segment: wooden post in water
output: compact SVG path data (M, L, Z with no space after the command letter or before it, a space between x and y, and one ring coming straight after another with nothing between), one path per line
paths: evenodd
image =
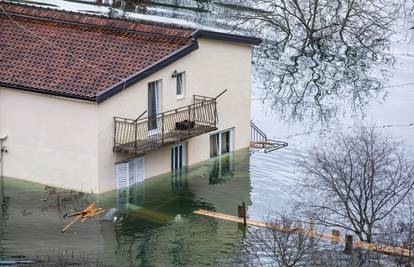
M243 209L241 205L239 205L238 208L238 217L243 217Z
M58 191L57 196L57 208L59 212L60 210L60 195Z
M315 245L314 230L315 232L315 220L316 219L312 218L311 217L309 226L310 238L310 243L313 248Z
M243 223L246 227L247 223L246 222L246 215L247 217L246 212L245 202L242 202L243 212Z
M335 245L339 242L340 238L340 231L338 230L332 230L331 233L331 242L334 246Z
M297 226L298 238L300 248L302 248L302 246L304 242L303 226L301 222L298 222Z
M242 205L239 205L238 208L238 217L243 218L243 224L246 225L247 225L246 216L246 211L245 202L242 202Z
M351 235L345 235L345 247L343 252L347 254L351 254L353 249L353 236Z

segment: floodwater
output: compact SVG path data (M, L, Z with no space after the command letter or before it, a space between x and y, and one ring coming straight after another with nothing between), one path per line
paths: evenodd
M193 214L195 210L202 209L236 215L237 208L242 202L246 203L249 217L260 216L268 205L273 206L268 201L276 203L282 193L271 175L259 171L254 165L256 161L261 161L259 154L251 156L247 149L216 158L182 171L149 179L128 190L114 191L97 196L66 192L60 194L58 206L57 190L42 185L5 178L2 184L2 200L0 228L0 263L16 263L40 266L61 264L138 266L165 266L178 265L182 266L229 265L237 256L239 247L244 234L244 228L237 224ZM96 201L97 205L106 209L106 214L83 223L77 222L65 234L59 231L71 220L62 216L71 210L85 207L92 201Z
M249 217L263 219L273 212L287 209L296 178L295 159L309 147L317 144L332 133L346 130L362 121L375 124L378 129L404 142L410 154L414 148L414 73L413 21L402 14L397 20L396 31L386 49L387 55L381 55L370 58L353 58L341 69L342 60L331 56L328 61L320 61L312 65L307 55L297 54L278 57L285 62L274 69L273 74L281 74L285 82L284 86L302 87L309 77L316 74L329 80L327 73L333 77L341 77L336 84L338 94L328 95L329 100L322 106L309 105L306 98L292 116L288 101L282 101L268 89L262 88L262 71L274 68L271 63L262 63L259 52L255 51L255 80L252 104L252 120L272 138L288 142L288 147L266 154L259 152L251 153L246 150L205 162L181 173L160 176L146 181L127 192L110 192L100 196L88 196L70 197L57 206L56 194L43 186L7 179L2 183L4 192L0 226L0 254L3 262L32 261L45 265L63 264L135 266L139 265L158 266L183 265L193 266L210 265L229 265L239 252L239 246L243 239L244 229L236 224L192 214L197 209L211 210L235 215L241 202L246 202ZM228 1L198 1L194 0L156 1L125 1L93 1L38 0L34 2L69 10L128 17L152 19L213 28L229 28L223 8L229 8ZM64 235L59 231L70 221L62 216L67 210L85 207L91 201L95 201L109 212L101 219L93 219L83 224L77 223ZM357 90L364 97L359 104L347 93L349 88ZM365 87L354 87L360 84L373 84L368 93ZM282 68L291 70L293 65L294 73L284 73ZM340 76L349 72L353 73L351 77ZM358 69L348 69L350 66L363 66ZM319 88L332 85L327 81ZM280 80L275 79L274 83L280 86ZM373 53L365 51L364 55Z

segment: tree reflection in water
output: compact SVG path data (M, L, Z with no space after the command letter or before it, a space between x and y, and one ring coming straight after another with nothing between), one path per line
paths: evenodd
M329 46L311 45L303 49L297 50L289 47L289 53L281 53L279 61L273 61L265 56L270 51L265 49L257 52L258 71L263 82L263 91L264 99L271 99L273 108L280 112L283 117L291 119L302 119L307 116L316 117L320 120L325 122L350 106L354 110L362 108L373 99L379 100L385 96L382 82L386 79L387 67L393 64L394 60L392 56L386 53L379 51L379 47L385 47L385 44L378 44L374 47L346 47L339 44ZM265 67L271 65L272 67Z
M314 0L310 1L292 0L262 0L260 1L239 1L231 6L231 21L234 27L263 37L264 41L261 48L255 51L255 68L263 85L263 98L272 100L273 107L285 117L292 119L301 119L310 116L322 121L327 121L350 106L354 109L362 108L373 99L379 100L385 96L383 84L387 77L387 70L395 62L388 50L393 24L399 9L394 1L387 0L383 1L377 0L364 1L360 0Z
M260 86L263 99L271 100L273 108L287 119L302 119L309 117L325 122L350 108L363 111L365 105L373 100L381 101L386 95L383 85L387 78L388 71L394 62L394 58L388 51L395 19L399 13L398 1L390 0L237 0L230 1L186 0L167 1L163 0L149 1L145 0L118 0L112 2L113 10L127 11L172 17L197 22L204 26L217 27L245 33L263 38L263 44L254 51L254 62L256 77ZM154 8L146 10L147 4Z

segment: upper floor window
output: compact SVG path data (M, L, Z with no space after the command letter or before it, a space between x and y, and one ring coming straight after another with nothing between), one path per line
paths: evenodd
M176 94L177 98L181 98L184 97L185 93L185 72L181 72L176 74Z

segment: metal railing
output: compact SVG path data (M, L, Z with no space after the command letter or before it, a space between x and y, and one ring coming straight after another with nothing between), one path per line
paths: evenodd
M252 122L250 122L250 140L253 142L265 142L269 139L267 139L267 135L261 130Z
M250 122L250 139L251 137L250 147L254 149L262 149L266 153L288 146L288 143L281 141L274 140L270 139L268 139L267 135L261 130L252 122Z
M193 95L193 102L194 104L206 102L210 101L215 100L214 98L205 96L197 95Z
M135 120L118 117L114 117L114 150L119 150L122 148L131 152L143 151L157 147L165 143L169 143L210 131L215 129L217 124L217 109L216 100L212 98L197 98L197 101L193 104L176 109L160 113L155 116Z

